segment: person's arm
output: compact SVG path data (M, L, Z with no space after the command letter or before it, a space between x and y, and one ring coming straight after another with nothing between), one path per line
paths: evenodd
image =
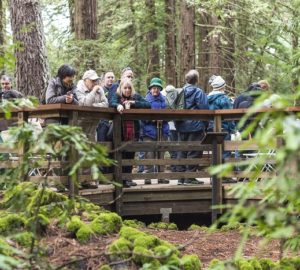
M56 87L57 87L54 79L52 79L49 83L46 92L46 102L47 104L60 103L66 103L66 96L64 95L58 96L57 94Z
M197 96L196 101L198 109L205 110L207 109L208 111L209 108L207 96L202 90L200 90L198 95Z
M141 96L138 94L136 94L134 98L135 98L133 105L132 103L132 108L138 108L151 109L151 104Z
M99 95L100 99L100 101L96 103L91 104L95 107L107 108L109 106L108 101L105 95L103 88L100 88L98 91L97 95Z

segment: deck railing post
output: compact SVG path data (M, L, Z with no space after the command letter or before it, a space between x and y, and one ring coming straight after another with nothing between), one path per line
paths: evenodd
M217 176L218 175L213 175L212 180L212 208L213 206L212 213L212 222L216 221L218 215L222 213L221 209L214 209L215 206L223 204L222 203L222 179ZM222 163L222 146L221 144L217 144L217 138L213 139L212 151L213 155L213 162L212 162L214 166ZM222 120L221 115L215 115L214 118L214 132L221 132L221 126Z
M116 150L120 148L122 142L121 131L122 124L121 119L121 115L119 114L115 114L113 120L113 147L116 151L114 153L114 158L117 163L117 164L114 168L114 181L118 182L120 186L116 186L115 191L115 204L116 212L120 215L122 215L122 192L123 188L122 173L122 150Z
M71 177L69 177L69 194L70 198L74 198L74 196L79 194L79 190L78 186L79 184L78 171L75 176L75 179L71 179ZM78 157L78 153L72 145L69 155L70 168L72 168L74 164L78 161L79 155ZM78 111L73 110L73 111L70 112L70 116L69 119L68 124L72 126L78 126Z
M28 122L28 112L20 111L19 111L17 115L18 115L18 122L17 120L18 126L22 126L25 122ZM20 148L18 148L19 164L21 164L23 163L24 155L26 152L28 148L28 144L24 143ZM21 179L24 181L27 181L28 174L26 173L21 175Z

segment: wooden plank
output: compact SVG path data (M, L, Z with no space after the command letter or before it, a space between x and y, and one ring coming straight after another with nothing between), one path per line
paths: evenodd
M84 182L95 181L93 180L91 175L80 175L78 176L79 182ZM114 177L113 178L113 174L103 174L103 175L107 181L112 181Z
M19 153L19 150L15 148L11 148L3 145L4 144L0 144L0 153L12 153L16 154Z
M197 172L173 172L149 173L124 173L122 174L125 180L126 179L130 180L137 179L171 179L190 178L205 178L210 177L209 173L204 171L199 171Z
M123 208L123 216L130 216L137 215L141 216L148 215L160 214L160 208L172 208L172 214L200 213L211 213L211 199L207 200L197 200L185 201L175 202L176 201L170 202L146 202L138 203L136 202L124 203Z
M132 202L136 202L169 201L174 201L179 202L177 201L201 200L205 199L210 200L211 198L211 189L207 190L186 190L183 188L179 191L170 190L168 191L162 188L155 191L150 192L148 191L144 191L144 189L140 190L140 192L133 193L129 193L125 192L123 198L123 203Z
M68 183L68 176L48 176L47 181L50 183L57 183L59 182L65 185ZM44 176L29 176L28 178L30 182L39 183L44 182L45 178Z
M260 172L257 176L257 173L255 172L247 172L243 171L237 172L235 171L228 174L228 177L237 178L250 178L250 179L255 177L262 178L270 178L274 176L275 176L275 172Z
M201 144L201 142L199 141L187 142L159 142L153 141L155 142L127 142L123 143L122 148L123 152L124 150L133 152L144 151L164 151L162 152L169 151L189 151L193 148L193 151L207 151L211 150L211 145L205 144Z
M116 203L115 202L116 212L120 215L122 215L123 208L122 195L122 188L123 184L122 179L123 181L122 168L122 153L120 150L114 152L114 158L119 166L114 166L114 179L119 182L120 186L121 187L116 187L115 197ZM113 127L113 143L114 149L118 149L121 145L121 135L122 137L121 131L121 127L122 123L120 114L116 114L115 116L114 114Z
M0 168L16 168L20 165L18 161L13 161L7 160L9 161L0 161Z
M247 150L258 150L258 146L256 144L249 141L224 141L224 150L227 151L231 151L240 150L238 151Z
M199 159L156 159L132 160L127 160L129 159L124 160L123 158L122 163L123 166L130 165L193 165L206 166L210 166L211 162L211 160L207 158L203 159L203 158Z

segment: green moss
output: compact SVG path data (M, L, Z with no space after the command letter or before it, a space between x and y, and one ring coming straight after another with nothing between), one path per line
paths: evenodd
M135 246L133 250L133 258L134 262L138 264L139 265L143 265L143 264L152 262L154 260L153 255L153 254L150 250L143 246Z
M287 270L298 270L295 267L293 262L291 258L284 258L281 260L280 261L279 266L280 264L280 269Z
M38 205L42 206L52 204L64 202L67 202L68 200L67 196L66 196L62 194L58 193L46 188L44 191L41 189L39 189L35 190L30 198L29 202L27 206L27 211L30 213L35 210L35 209ZM42 197L40 197L42 193L43 191L43 193Z
M241 229L242 225L239 223L232 223L234 224L223 225L220 229L220 231L224 232L232 230L237 230Z
M121 260L129 258L131 255L132 246L131 242L123 238L118 238L120 239L115 240L108 248L109 253L113 253L110 256L112 260Z
M42 214L38 214L37 219L37 223L36 222L36 218L34 217L30 217L32 218L27 219L26 223L26 227L31 230L33 230L35 225L37 224L37 228L36 228L38 233L40 234L44 232L49 224L50 224L50 219L46 216Z
M82 225L76 233L76 237L79 242L83 244L88 242L93 234L93 232L89 225L83 224L85 225Z
M182 266L184 270L201 270L201 263L197 255L193 255L194 254L190 255L184 255L181 259L181 266Z
M22 227L25 225L25 220L22 216L22 215L17 214L13 214L7 213L7 215L1 218L0 219L0 233L3 234L10 232L14 232L13 231Z
M187 229L190 231L198 230L201 231L208 231L209 228L204 226L200 226L195 224L193 224Z
M162 244L154 248L154 252L155 256L163 257L158 260L160 261L162 265L171 265L179 268L181 263L179 257L178 259L179 252L173 247L168 246L170 245L166 245Z
M81 220L79 216L72 216L70 221L66 224L67 231L74 233L76 233L85 223L82 221Z
M169 224L168 225L168 230L178 230L178 228L176 224L175 223L171 223Z
M291 259L294 265L297 270L300 270L300 257L295 257L291 258Z
M120 237L122 237L132 242L134 242L136 238L143 237L147 236L147 234L138 230L137 229L126 226L123 226L120 231L119 233Z
M103 235L108 234L119 232L120 229L122 225L122 220L120 216L115 213L109 213L102 213L95 219L91 222L91 227L93 231L97 234Z
M251 263L244 259L241 259L237 261L236 264L238 265L239 269L240 270L254 270L253 265L252 267Z
M252 266L254 270L262 270L262 268L260 264L258 259L257 258L253 258L249 260L249 261Z
M13 248L8 244L4 238L0 237L0 254L8 256L12 255L14 252L13 253Z
M101 270L112 270L112 268L108 265L103 265L98 269Z
M134 247L139 246L147 248L145 249L149 249L153 248L158 245L160 240L156 237L152 235L148 235L144 236L141 236L136 238L133 243Z
M276 266L275 262L274 262L270 259L260 259L260 264L262 268L262 270L274 270L272 269Z
M124 220L123 223L123 225L138 229L140 228L144 228L145 226L146 225L142 222L137 220Z
M214 268L216 267L220 267L218 268L223 269L225 265L224 266L224 262L223 262L218 259L214 259L210 262L208 270L209 269Z
M30 232L24 232L22 233L17 234L12 238L20 245L26 247L30 247L32 242L32 240L34 237L34 235Z
M37 185L31 182L23 182L5 191L3 199L0 204L1 204L1 208L3 208L13 210L19 212L25 211L26 207L28 204L33 193L37 188Z

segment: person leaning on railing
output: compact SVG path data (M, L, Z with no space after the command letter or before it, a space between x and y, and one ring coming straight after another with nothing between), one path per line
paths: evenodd
M74 68L69 65L65 64L58 69L57 76L49 81L48 87L46 91L46 104L60 103L77 105L79 104L75 93L76 87L73 82L76 72ZM50 119L46 119L46 124L54 123L65 124L68 122L66 118L52 118Z
M138 94L135 91L131 80L125 79L121 80L120 84L116 92L112 97L112 101L110 105L111 107L116 108L118 112L122 114L125 109L131 109L129 108L139 109L143 108L146 109L150 109L151 107L150 103L143 98ZM122 122L122 140L125 141L138 140L139 136L139 121L133 121L127 120ZM121 154L123 159L134 159L135 152L129 152L125 151ZM131 180L123 179L123 183L124 187L129 187L134 186L137 184ZM123 166L122 173L132 173L132 166Z
M169 133L169 126L167 122L162 120L154 121L149 120L147 121L143 121L143 141L158 141L162 140L166 141L168 137ZM162 80L159 78L153 78L150 83L148 88L149 90L145 98L151 105L151 109L157 110L160 109L165 109L166 107L165 97L161 93L163 88L162 84ZM158 158L158 153L148 151L145 155L145 159L151 159ZM152 165L146 165L144 172L147 173L151 173L155 172L155 167ZM165 184L169 183L169 180L163 179L158 179L158 184ZM145 184L151 184L151 179L145 179Z

